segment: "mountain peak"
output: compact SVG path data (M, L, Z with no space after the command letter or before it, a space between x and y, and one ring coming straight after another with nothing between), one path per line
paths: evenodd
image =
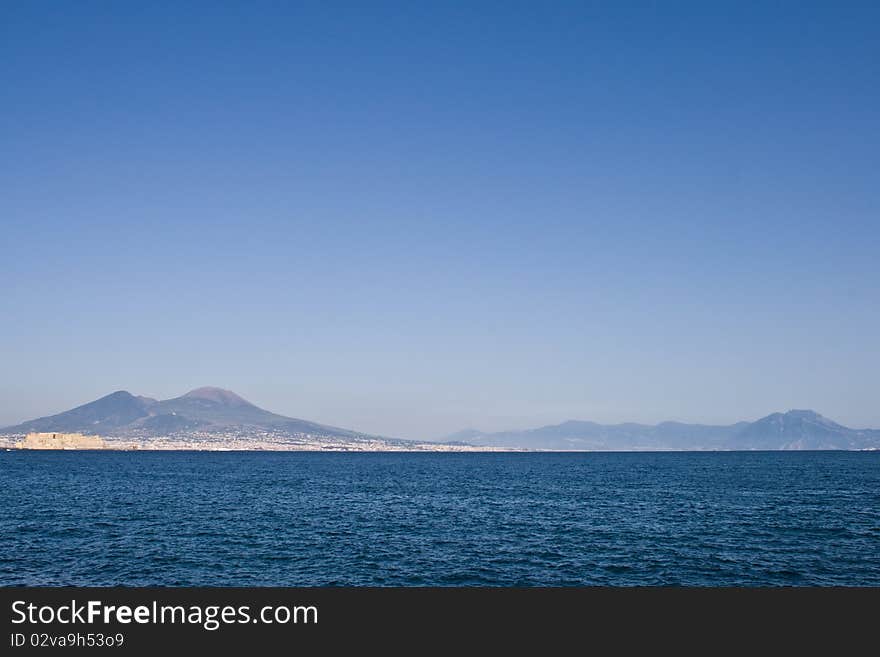
M188 399L196 399L209 401L229 406L241 406L245 405L250 406L250 403L235 393L231 391L216 387L201 387L190 391L181 397Z
M118 390L113 392L106 395L99 399L125 399L134 398L136 397L126 390Z
M792 409L788 411L783 415L790 417L809 419L826 419L822 415L810 409Z
M804 423L843 428L841 425L810 409L792 409L783 413L777 412L760 419L756 422L764 423L783 424L791 424L793 423L800 424Z

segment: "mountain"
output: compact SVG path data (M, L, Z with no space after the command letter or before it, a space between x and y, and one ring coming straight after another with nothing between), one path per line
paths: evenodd
M586 421L572 421L528 430L484 433L471 429L451 435L449 439L464 440L473 445L483 446L554 450L634 451L639 450L761 450L804 449L865 449L880 448L880 430L847 428L809 410L792 410L785 413L775 413L753 422L740 422L729 425L711 425L665 422L655 425L628 423L607 425Z
M4 430L9 433L42 432L79 432L104 433L117 430L135 423L149 416L149 409L157 402L148 398L135 396L126 391L117 391L99 399L60 414L36 419Z
M785 413L774 413L750 424L734 435L731 446L738 449L863 449L880 446L880 430L855 430L836 423L811 410L792 410Z
M467 429L447 437L446 443L491 447L548 450L588 450L607 451L622 450L755 450L832 449L880 449L880 429L850 429L810 410L791 410L785 413L774 413L753 422L740 422L729 425L712 425L665 422L656 425L625 423L609 425L575 420L528 430L488 433ZM172 399L158 400L120 391L62 413L29 421L0 431L6 434L21 434L31 432L79 432L111 436L162 436L191 431L214 433L244 429L292 435L305 434L347 439L366 438L365 434L280 415L260 408L231 391L204 386Z
M308 434L348 438L363 437L365 434L280 415L262 409L230 391L210 386L193 390L179 397L161 401L145 397L135 396L126 391L118 391L94 401L56 415L40 418L0 430L4 433L17 434L32 432L79 432L99 434L107 436L120 436L137 434L149 436L164 435L180 431L195 430L213 432L242 428L268 430L293 434Z
M699 444L701 449L722 449L726 440L730 438L740 425L716 426L667 422L656 425L629 423L606 425L593 422L572 420L559 424L522 431L510 431L488 434L470 435L465 440L471 444L496 447L517 447L539 449L568 450L638 450L693 449Z

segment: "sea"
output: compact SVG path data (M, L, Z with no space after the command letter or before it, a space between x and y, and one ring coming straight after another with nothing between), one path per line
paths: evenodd
M880 452L469 453L409 453L0 451L0 585L151 586L778 586L880 586Z

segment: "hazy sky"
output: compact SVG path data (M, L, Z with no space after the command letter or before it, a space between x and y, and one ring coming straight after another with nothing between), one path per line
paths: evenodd
M0 300L0 425L64 410L120 388L164 399L200 385L224 386L275 412L386 435L433 438L470 425L485 430L535 426L569 419L728 422L792 408L811 408L850 426L880 426L880 11L878 3L731 2L249 3L8 2L0 4Z

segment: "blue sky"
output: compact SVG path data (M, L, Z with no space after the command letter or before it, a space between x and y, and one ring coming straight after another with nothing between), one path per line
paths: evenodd
M875 32L880 13L876 3L327 3L20 3L0 7L0 229L0 361L0 425L53 413L118 389L165 398L205 384L227 387L276 412L388 435L435 437L469 426L490 430L540 425L569 419L727 422L807 406L851 426L880 426L880 213L880 49Z

